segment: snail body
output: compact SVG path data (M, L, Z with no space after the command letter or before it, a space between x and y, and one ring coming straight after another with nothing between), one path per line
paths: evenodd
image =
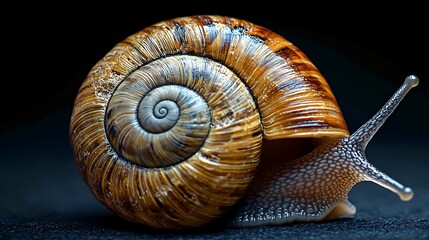
M175 229L202 226L228 213L231 226L253 226L267 224L280 224L298 221L318 221L354 214L355 208L347 199L347 193L357 182L369 180L391 189L405 200L412 198L412 191L377 170L365 160L364 151L367 143L409 90L419 82L415 76L408 77L404 84L377 114L354 134L350 135L334 95L325 79L304 53L283 37L265 28L243 20L219 16L191 16L173 19L155 24L140 31L118 44L94 66L83 83L76 98L70 124L70 138L76 163L83 178L96 198L115 213L130 221L156 228ZM306 155L292 160L277 162L263 170L258 168L262 154L262 148L268 141L280 139L318 139L315 149ZM294 156L293 147L283 146L284 154Z

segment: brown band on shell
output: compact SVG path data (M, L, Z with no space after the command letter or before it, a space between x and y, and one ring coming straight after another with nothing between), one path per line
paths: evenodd
M138 33L131 36L123 42L130 46L121 45L127 48L132 47L130 55L139 57L132 60L125 66L117 66L113 69L122 74L128 66L132 68L161 57L177 54L193 54L201 56L205 56L222 63L236 72L249 88L256 99L261 112L264 129L264 136L269 139L303 137L320 137L324 136L337 137L349 135L346 124L333 94L327 82L308 58L300 49L282 37L260 26L238 19L213 16L199 16L193 17L179 18L159 23ZM290 107L296 108L297 106L310 112L316 111L318 116L325 119L320 126L314 125L310 128L306 129L311 118L305 118L301 116L300 121L292 121L282 116L289 112ZM285 89L279 86L290 86ZM326 105L328 111L324 110Z

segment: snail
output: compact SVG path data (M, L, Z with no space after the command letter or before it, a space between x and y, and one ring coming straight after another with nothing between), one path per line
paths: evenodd
M154 24L128 37L117 45L91 69L77 94L71 117L69 136L76 164L83 179L95 197L110 210L126 220L158 229L184 229L206 225L226 215L230 226L243 227L336 219L355 214L356 208L348 200L348 193L355 184L362 181L372 181L396 193L405 201L413 198L413 191L389 177L368 162L364 152L368 143L410 89L418 84L418 77L409 75L403 84L379 112L354 133L350 134L336 99L329 85L318 69L299 48L283 37L259 25L232 17L203 15L179 17ZM270 146L275 146L284 157L269 160Z

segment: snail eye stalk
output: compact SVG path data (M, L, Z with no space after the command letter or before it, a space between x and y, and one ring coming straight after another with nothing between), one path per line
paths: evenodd
M411 75L406 77L404 82L402 85L379 111L369 120L364 124L354 133L349 138L349 143L355 147L362 154L360 158L361 163L359 165L361 170L359 171L363 174L366 181L371 181L380 185L398 194L402 201L407 201L413 198L413 189L404 186L391 178L368 163L364 154L366 147L371 139L388 118L394 111L409 91L411 89L417 86L419 82L418 76Z

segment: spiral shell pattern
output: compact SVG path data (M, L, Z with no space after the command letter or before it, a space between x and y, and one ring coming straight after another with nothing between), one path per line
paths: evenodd
M126 219L157 228L180 228L204 225L228 211L243 195L254 175L259 161L263 137L270 139L289 137L335 137L347 135L348 131L334 96L327 83L314 66L300 50L282 37L264 28L242 20L217 16L195 16L174 19L154 24L129 37L117 45L100 61L92 69L82 85L76 98L70 125L70 138L75 158L81 174L96 198L114 212Z

